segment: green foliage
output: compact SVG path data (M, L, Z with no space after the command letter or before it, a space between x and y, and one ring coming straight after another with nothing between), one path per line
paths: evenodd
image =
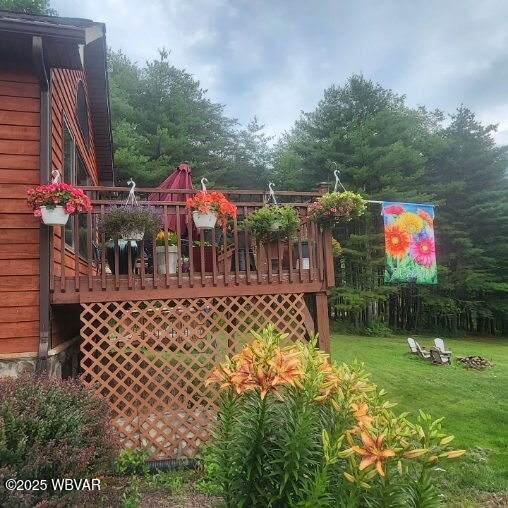
M56 16L59 14L55 10L50 7L50 0L0 0L0 9L26 14Z
M435 489L429 488L440 461L460 456L464 451L451 451L449 444L453 438L442 431L442 423L421 412L416 421L410 421L407 414L396 415L390 408L394 405L384 399L384 392L371 383L361 365L330 364L326 355L316 349L314 342L283 347L284 338L271 327L255 335L255 341L215 370L209 381L219 383L223 390L218 421L204 459L208 475L207 482L220 488L226 507L244 506L255 507L405 506L411 502L431 507L435 497Z
M397 402L399 411L408 411L416 415L419 407L432 408L433 413L445 416L447 431L455 435L455 446L469 450L463 460L447 465L446 472L435 471L434 484L445 497L446 504L452 506L484 506L489 493L501 493L506 491L508 466L505 442L505 416L508 412L508 394L498 388L508 384L508 346L503 338L493 339L466 338L446 339L446 348L452 350L454 357L474 355L481 355L493 362L494 367L482 372L472 372L461 367L458 363L444 369L411 357L408 353L407 335L380 339L362 336L334 334L331 345L334 359L351 363L358 358L365 362L366 368L372 372L372 380L387 390L391 399ZM416 337L421 346L430 349L436 334Z
M167 491L173 495L177 495L181 494L184 487L184 479L181 473L172 471L166 472L159 472L149 476L145 477L145 482L150 488L161 489Z
M353 314L338 308L337 318L350 321L358 330L370 325L370 321L383 317L394 330L443 330L451 334L461 330L482 333L506 333L508 329L508 307L506 300L508 277L508 259L505 254L508 235L508 183L506 179L507 147L495 145L493 134L496 126L481 124L469 109L462 106L448 120L442 112L408 107L404 98L360 76L354 75L342 86L331 85L314 111L302 114L292 131L276 145L273 180L279 185L302 190L313 188L321 181L333 181L333 170L340 169L342 181L347 189L360 192L368 199L436 203L436 237L438 269L438 285L434 287L391 286L390 297L386 300L387 291L382 290L383 250L382 226L377 205L370 205L364 217L334 230L334 235L342 244L345 253L336 263L337 287L352 292L357 291L366 296ZM369 295L377 292L380 297L373 301Z
M165 246L167 241L168 246L176 246L178 242L178 234L174 232L170 231L166 232L162 231L157 234L156 239L156 246Z
M195 79L188 73L170 64L168 51L161 50L157 59L147 62L144 67L139 67L120 52L111 52L108 59L110 83L115 165L118 171L118 182L125 182L130 176L141 186L156 186L181 162L186 161L192 166L194 178L207 177L211 186L231 187L244 187L247 181L252 188L264 187L267 179L267 169L271 162L270 138L263 133L263 126L254 118L245 129L240 129L236 121L225 116L224 106L211 101Z
M365 335L369 336L382 337L388 337L392 335L392 331L384 322L377 320L371 322L370 326L366 327L364 330Z
M121 499L121 508L139 508L141 501L141 495L139 485L139 481L135 476L132 482L129 486L123 493Z
M117 452L116 440L112 434L107 403L96 398L78 383L29 377L0 379L0 479L15 478L19 480L44 480L50 484L52 478L91 478L109 471ZM4 507L32 506L69 493L51 489L8 491L0 481L0 498Z
M264 243L268 243L280 239L285 239L293 237L297 232L300 222L297 210L293 207L288 205L284 206L271 205L259 208L247 216L243 223L243 227L253 235L258 240Z
M318 199L311 207L310 212L310 218L322 226L332 227L339 223L348 222L353 219L361 216L365 213L366 205L364 201L360 195L349 191L343 192L333 192L325 194Z
M148 473L149 469L147 461L150 455L150 454L147 450L135 449L123 449L121 452L115 464L115 470L118 475L145 475Z
M103 218L99 221L99 232L105 234L106 239L130 239L130 234L134 232L144 232L145 237L152 238L159 232L162 227L162 220L160 215L154 209L138 206L123 206L112 208L106 211Z

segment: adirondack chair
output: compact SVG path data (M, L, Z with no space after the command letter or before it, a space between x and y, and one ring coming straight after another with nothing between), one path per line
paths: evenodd
M442 353L436 348L431 348L430 351L430 358L433 364L442 365L451 365L451 356Z
M440 355L448 356L449 358L449 363L451 363L452 353L452 351L446 349L443 339L439 338L435 338L434 341L435 348L442 354Z
M439 338L435 338L434 341L435 348L439 350L442 354L446 354L450 355L453 353L449 350L446 350L446 348L443 339Z
M418 351L417 347L416 342L413 338L409 337L407 339L408 344L411 354L413 354L418 355Z
M418 356L425 360L431 360L431 357L430 352L429 352L423 348L415 341Z

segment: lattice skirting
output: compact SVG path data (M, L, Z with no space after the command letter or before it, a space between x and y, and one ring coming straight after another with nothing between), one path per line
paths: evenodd
M82 304L81 321L82 381L107 400L111 406L114 426L125 448L149 448L154 459L189 457L195 453L207 438L217 409L217 393L215 389L205 387L204 383L212 368L227 355L235 353L250 339L250 331L259 329L271 322L282 332L288 333L292 340L299 340L313 332L313 324L302 294L287 294L145 301L129 301Z

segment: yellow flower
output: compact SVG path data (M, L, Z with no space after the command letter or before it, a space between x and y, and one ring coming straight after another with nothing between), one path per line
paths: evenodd
M406 212L400 215L396 223L401 230L409 234L414 234L419 232L423 229L425 225L425 221L418 215L410 212Z

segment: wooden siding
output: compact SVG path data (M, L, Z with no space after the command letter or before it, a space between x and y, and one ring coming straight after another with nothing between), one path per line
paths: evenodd
M0 354L33 352L38 350L39 322L39 220L33 217L26 203L26 189L39 182L40 124L40 93L38 81L32 70L20 68L7 68L5 63L0 65L0 270Z
M90 121L90 112L88 110L90 139L87 144L83 138L77 121L76 104L78 84L82 81L87 93L87 85L84 73L78 70L60 69L52 69L51 76L51 167L59 170L63 176L64 145L63 141L64 125L64 120L76 144L76 151L81 158L91 179L92 184L97 184L98 176L93 137L93 127ZM54 275L61 276L62 270L61 242L62 228L55 227L53 238L53 256L54 262L53 267ZM65 332L65 327L58 326L56 316L53 320L52 333L52 348L70 338ZM65 273L71 277L75 272L75 258L74 251L66 245L64 259ZM87 273L87 264L80 260L79 265L79 270L83 275Z

